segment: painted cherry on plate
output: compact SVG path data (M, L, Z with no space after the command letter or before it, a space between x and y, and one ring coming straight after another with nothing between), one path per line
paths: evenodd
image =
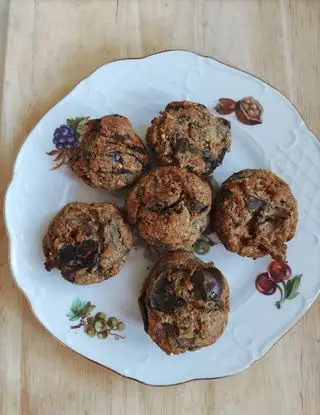
M297 275L291 278L292 274L291 268L288 264L276 261L272 261L269 265L268 272L265 272L258 275L255 282L256 289L263 295L273 295L277 289L280 291L280 299L275 304L276 308L280 309L283 302L288 299L289 300L296 298L299 294L298 290L300 285L302 275Z
M277 287L276 283L272 280L270 279L269 275L266 271L265 273L261 273L256 279L256 287L259 292L265 295L270 295L274 294L277 288Z
M286 280L290 278L292 274L291 268L285 263L281 263L276 261L273 261L269 266L268 270L270 275L270 277L274 282L278 283L282 281Z

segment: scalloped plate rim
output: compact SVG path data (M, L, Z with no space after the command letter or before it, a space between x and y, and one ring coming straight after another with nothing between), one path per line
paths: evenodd
M295 326L300 319L308 310L318 297L320 290L315 294L312 300L308 305L296 318L292 324L279 336L271 341L271 345L267 346L263 353L259 357L236 372L228 375L217 377L190 378L181 382L164 384L162 385L158 384L154 385L126 375L95 360L88 357L65 343L49 330L40 317L36 314L32 300L32 296L25 291L19 284L12 265L12 252L14 248L14 242L9 229L7 221L8 197L9 192L16 175L20 159L23 155L27 143L31 138L31 136L37 127L56 106L65 101L69 95L73 93L80 85L104 67L110 65L130 61L135 61L145 60L153 56L158 55L172 53L183 53L192 54L205 59L211 60L233 71L240 72L249 78L254 78L262 84L274 90L294 113L303 123L302 127L314 138L320 149L320 141L304 120L296 106L279 90L270 84L255 75L223 62L215 58L192 51L183 49L169 49L134 58L119 58L101 65L84 78L79 81L64 97L55 104L38 120L36 124L30 131L18 150L17 155L12 170L12 175L6 190L4 202L4 222L9 242L8 263L10 271L16 286L22 292L28 303L32 313L41 326L63 345L83 357L128 379L133 380L145 385L161 387L179 385L193 381L200 380L211 380L223 378L235 375L244 371L259 360L264 357L273 346Z

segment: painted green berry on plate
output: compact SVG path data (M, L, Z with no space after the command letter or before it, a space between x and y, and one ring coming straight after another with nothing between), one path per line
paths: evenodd
M195 252L199 254L200 255L204 255L208 253L210 249L210 245L209 244L206 240L200 239L198 239L193 246Z
M94 337L96 333L96 331L94 327L92 325L86 324L83 329L86 334L90 337Z
M113 329L116 329L118 322L117 318L113 317L110 317L107 322L108 326Z
M96 313L95 318L96 319L104 320L106 318L105 313L101 312L97 312L99 313Z
M98 331L97 336L99 339L103 339L107 338L108 335L108 331L102 331L104 332L99 332Z
M126 326L124 322L118 322L116 329L120 331L121 331L125 330Z
M108 329L108 325L106 321L105 320L101 320L97 319L94 325L95 330L99 333L102 332L109 330Z

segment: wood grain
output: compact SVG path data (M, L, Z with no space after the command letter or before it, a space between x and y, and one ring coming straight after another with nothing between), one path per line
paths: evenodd
M141 56L165 49L182 48L196 51L252 73L271 83L291 99L313 131L320 136L320 84L320 0L63 0L0 0L0 82L2 86L0 181L0 189L2 196L10 178L12 165L18 149L28 133L50 107L61 99L81 80L102 64L117 58ZM123 378L82 358L53 339L35 320L26 301L14 284L9 272L7 257L8 251L4 225L0 222L0 415L29 414L35 415L78 414L154 415L167 414L264 415L316 415L320 413L320 305L318 300L295 327L262 359L242 374L224 380L195 382L168 388L151 388Z

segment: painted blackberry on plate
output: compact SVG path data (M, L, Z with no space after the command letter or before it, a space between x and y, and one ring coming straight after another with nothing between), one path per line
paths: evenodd
M73 119L67 119L65 124L63 124L56 128L53 135L53 144L55 145L56 149L49 152L47 154L54 157L54 162L56 163L53 169L56 169L67 163L73 151L80 143L83 132L84 127L88 121L89 117L78 117Z

